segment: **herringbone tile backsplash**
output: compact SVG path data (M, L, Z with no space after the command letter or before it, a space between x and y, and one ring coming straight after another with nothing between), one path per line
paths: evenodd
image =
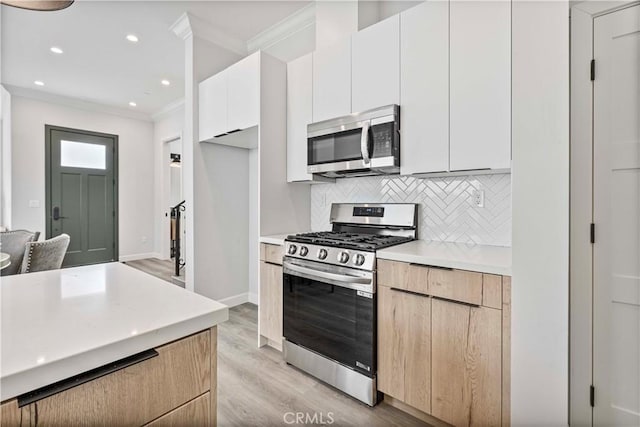
M346 202L397 202L419 203L419 218L418 233L420 239L429 240L505 246L511 246L511 174L495 174L421 179L412 177L387 177L383 176L339 179L333 184L321 184L311 186L311 228L315 231L330 229L329 217L331 203ZM485 190L484 208L480 208L473 204L473 190Z

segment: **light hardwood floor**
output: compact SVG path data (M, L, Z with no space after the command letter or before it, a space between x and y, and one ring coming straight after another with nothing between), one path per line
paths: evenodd
M403 412L384 403L371 408L347 396L341 392L286 364L281 353L269 347L257 348L257 335L258 310L255 304L248 303L229 309L229 321L218 325L218 426L223 427L310 425L327 425L353 427L430 426ZM131 266L171 282L171 271L163 277L157 259L126 262ZM292 423L299 412L311 422Z
M327 425L330 413L334 426L381 426L429 426L421 421L395 408L383 403L371 408L322 383L285 363L280 352L268 347L257 348L257 306L248 303L229 309L229 321L218 325L218 426L285 426L299 412L313 417L315 413L317 422L306 425L321 425L319 414Z

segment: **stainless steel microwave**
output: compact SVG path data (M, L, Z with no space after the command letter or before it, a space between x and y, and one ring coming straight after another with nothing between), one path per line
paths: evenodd
M307 173L333 178L356 176L364 176L386 174L398 174L400 170L400 109L398 105L390 105L359 113L320 122L309 124L307 128L307 146L308 150Z

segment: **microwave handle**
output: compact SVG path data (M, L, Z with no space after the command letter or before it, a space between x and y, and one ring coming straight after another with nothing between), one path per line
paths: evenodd
M370 164L369 141L369 137L370 121L366 120L362 126L361 143L361 153L363 160L365 164Z

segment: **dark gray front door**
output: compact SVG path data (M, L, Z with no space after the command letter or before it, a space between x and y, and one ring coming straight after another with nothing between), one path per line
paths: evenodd
M117 205L116 201L117 181L117 136L50 126L46 126L47 162L47 238L66 233L72 238L64 262L64 266L73 266L113 261L117 260Z

